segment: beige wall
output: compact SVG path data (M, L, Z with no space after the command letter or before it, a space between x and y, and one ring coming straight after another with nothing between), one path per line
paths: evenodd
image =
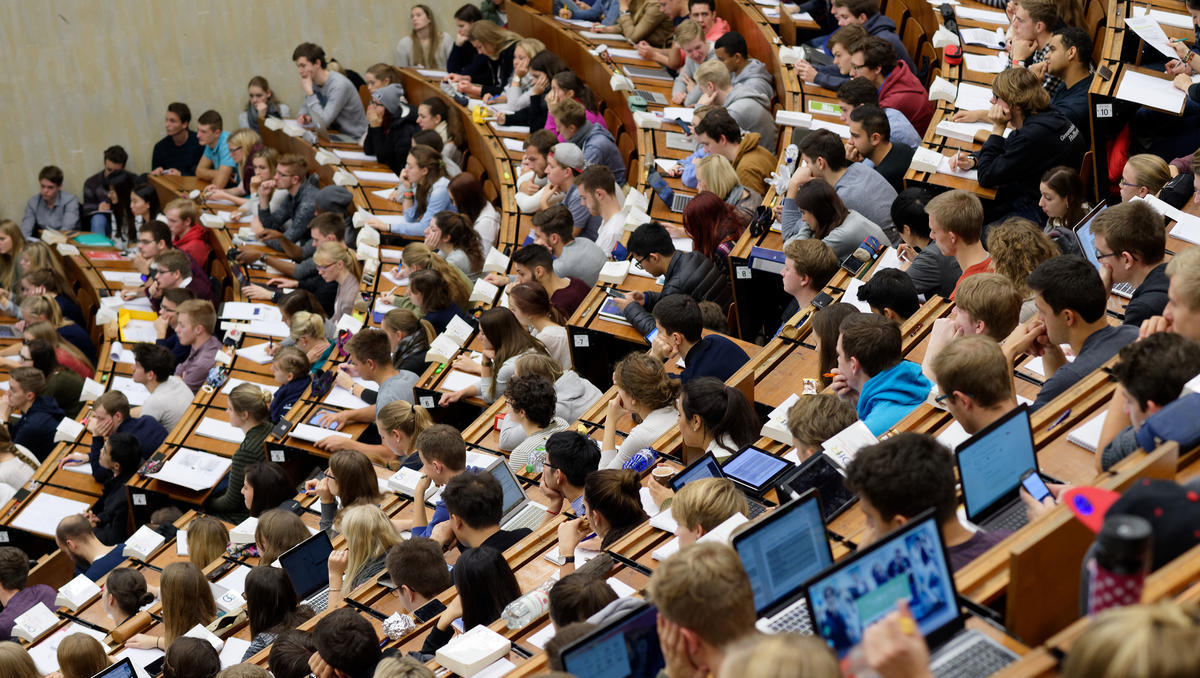
M303 97L290 55L295 45L307 40L321 44L331 56L360 73L376 61L392 61L396 41L411 30L408 15L414 1L362 0L202 0L193 3L180 0L0 0L0 78L2 134L0 141L0 216L20 220L26 200L37 191L36 173L46 164L56 164L65 171L64 189L78 194L86 177L102 168L102 150L113 143L123 145L130 154L129 170L148 171L153 144L164 135L162 123L166 105L175 99L188 103L195 117L213 107L223 116L226 129L232 131L246 103L245 85L254 74L266 76L277 96L295 110ZM452 13L462 2L431 3L441 29L453 33Z

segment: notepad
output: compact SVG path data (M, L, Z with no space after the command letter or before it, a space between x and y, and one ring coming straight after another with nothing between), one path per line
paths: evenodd
M399 176L390 171L384 170L352 170L352 172L359 180L380 183L384 183L395 184L399 183Z
M194 432L197 435L216 439L236 444L240 444L244 439L244 432L240 429L225 421L218 420L210 417L205 417L197 426Z
M84 513L90 509L90 504L65 498L43 491L37 493L28 503L24 509L9 523L10 527L48 536L53 536L59 523L66 517Z
M33 647L29 649L29 653L41 675L45 675L59 670L59 665L57 657L57 650L63 639L71 635L81 633L91 636L100 642L107 649L105 642L107 636L105 632L86 627L78 623L72 622L49 636Z
M478 385L480 377L460 370L451 369L441 384L441 390L446 391L458 391L468 387Z
M221 314L221 319L227 319L249 321L280 322L284 319L278 306L263 304L244 302L227 301L222 305Z
M132 378L121 376L114 376L110 383L111 390L124 393L128 401L130 406L137 407L144 405L145 401L150 397L150 393L144 385L134 382Z
M228 471L232 463L232 459L205 452L188 449L180 449L167 460L159 471L148 475L150 477L197 491L201 491L213 488Z
M1139 17L1148 15L1160 24L1188 30L1193 29L1193 22L1190 15L1164 11L1157 9L1151 9L1147 12L1148 7L1136 6L1131 7L1133 17Z
M964 19L977 21L985 23L989 23L1006 25L1010 23L1008 16L1004 11L991 10L969 7L959 6L955 8L955 13L958 19Z
M1178 113L1183 110L1186 93L1176 88L1169 78L1150 75L1126 68L1114 96L1120 99L1169 112Z
M1068 441L1094 453L1098 449L1101 435L1107 416L1107 411L1102 411L1099 415L1092 418L1068 433L1067 437Z
M273 356L268 353L271 345L268 341L250 346L237 349L234 353L239 357L244 358L257 364L267 364L273 362Z
M237 386L241 384L248 383L263 390L273 394L278 390L279 386L272 384L263 384L249 381L237 378L229 378L221 389L221 393L227 395Z
M341 386L334 385L324 400L324 404L345 409L358 409L368 406L368 403Z
M331 149L331 152L338 157L343 160L360 161L373 162L377 161L376 156L368 155L367 153L360 151L336 149Z
M530 126L524 125L499 125L493 124L492 127L495 132L499 134L517 134L526 135L531 132Z
M352 436L346 433L323 428L304 423L299 423L289 433L289 437L314 443L329 437L337 437L352 438Z
M955 101L955 108L963 110L989 110L991 106L992 92L990 88L964 82L959 84L958 91Z
M963 54L966 67L968 70L985 73L999 73L1007 69L1008 65L1006 57L998 54L994 55L987 55L968 53Z
M135 271L126 271L102 270L101 275L106 280L130 286L137 286L142 284L142 278L141 274Z

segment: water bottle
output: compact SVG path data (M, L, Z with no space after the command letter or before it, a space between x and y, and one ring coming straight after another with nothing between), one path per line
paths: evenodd
M800 153L797 144L790 144L786 148L784 154L784 163L790 170L794 172L796 168Z
M549 601L548 592L558 580L550 579L534 590L519 597L508 604L502 612L501 617L506 623L508 629L512 630L522 628L549 611Z
M633 454L630 459L623 464L622 468L626 470L634 470L640 474L655 465L657 457L657 452L651 448L646 447Z
M1087 612L1089 616L1111 607L1131 605L1140 603L1145 578L1150 569L1153 539L1152 525L1141 517L1130 515L1113 515L1106 518L1096 540L1093 550L1094 555L1086 564L1088 575Z

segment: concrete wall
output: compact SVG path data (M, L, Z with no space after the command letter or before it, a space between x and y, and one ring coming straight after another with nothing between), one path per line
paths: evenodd
M64 189L79 195L84 180L102 167L102 149L120 143L130 154L129 170L148 171L153 144L164 135L162 121L168 102L185 101L193 112L192 130L200 113L212 107L220 113L231 132L247 102L245 85L253 75L266 76L277 96L295 110L303 96L290 55L299 42L314 41L345 66L361 72L376 61L392 61L396 42L410 31L409 11L415 0L286 0L203 0L194 3L181 0L0 0L0 92L4 92L0 121L0 216L20 220L26 200L37 191L37 171L46 164L58 164L65 173ZM462 2L431 3L440 29L453 34L452 13Z

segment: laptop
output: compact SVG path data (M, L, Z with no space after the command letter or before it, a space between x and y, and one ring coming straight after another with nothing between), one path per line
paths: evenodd
M1095 217L1108 206L1102 202L1086 214L1075 227L1074 231L1084 254L1094 267L1099 269L1101 264L1096 255L1096 251L1094 237L1091 231L1091 225ZM1115 283L1112 288L1112 292L1123 298L1130 299L1136 288L1129 283Z
M658 92L654 92L645 90L635 89L634 94L641 96L646 102L662 105L669 103L666 97L662 94Z
M565 671L579 678L655 678L665 666L656 626L658 613L655 606L647 604L630 610L564 647L560 654Z
M707 452L673 477L671 481L671 487L676 492L689 482L704 478L724 478L729 477L724 471L712 452ZM744 485L737 483L746 497L749 510L749 517L753 519L767 510L767 505L759 501L753 496L746 493Z
M670 207L671 211L677 213L682 213L694 196L690 194L675 192L673 195Z
M279 556L278 561L279 565L289 576L298 598L316 612L324 611L328 605L329 588L328 569L328 560L333 550L329 535L324 530L317 533Z
M810 489L799 497L745 528L732 538L732 545L739 555L751 584L758 621L755 626L764 633L790 632L812 634L811 620L803 593L803 584L833 564L832 552L826 537L819 498L815 490Z
M818 453L806 460L799 466L790 470L775 483L780 501L797 498L810 489L815 489L822 508L822 518L827 523L834 519L857 501L857 495L846 487L844 473L827 455Z
M749 496L760 499L773 487L773 483L794 466L791 462L750 445L734 455L722 465L722 474L733 481Z
M540 523L547 508L529 499L519 481L509 467L505 458L498 458L487 467L487 471L498 481L503 491L503 510L500 525L501 530L513 530L523 528L533 529Z
M979 631L965 629L965 617L960 611L955 585L933 509L929 509L886 537L842 560L805 586L805 595L812 612L817 632L842 658L861 640L865 629L894 610L898 601L905 600L930 649L930 669L937 678L974 678L991 675L1017 659L1016 655Z
M1020 404L1005 416L976 433L958 446L955 455L962 487L967 519L972 523L988 531L999 529L1016 531L1028 523L1024 506L1019 497L1022 476L1028 470L1039 471L1033 440L1028 405Z
M95 674L92 678L136 678L136 671L129 657L125 657Z

